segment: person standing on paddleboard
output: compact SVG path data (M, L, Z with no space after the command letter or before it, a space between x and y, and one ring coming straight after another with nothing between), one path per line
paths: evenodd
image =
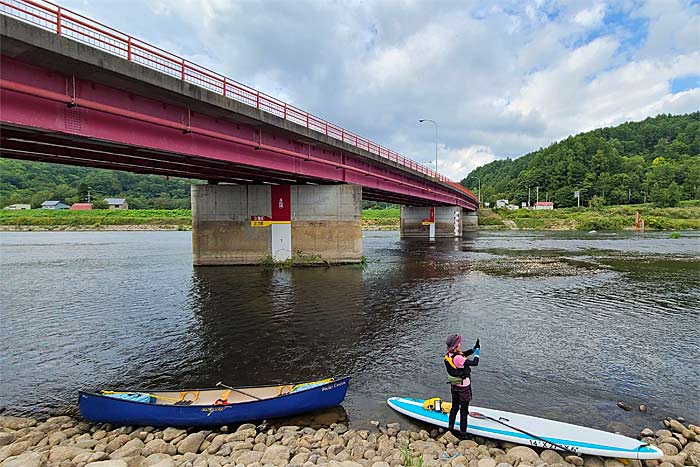
M448 375L448 380L451 386L452 404L449 416L449 430L454 433L457 412L460 411L460 431L455 435L463 439L466 437L468 420L469 404L472 399L471 378L471 366L478 366L480 353L480 343L478 338L474 347L463 352L461 351L462 335L452 334L446 339L447 351L444 357L444 361ZM467 358L473 354L473 359Z

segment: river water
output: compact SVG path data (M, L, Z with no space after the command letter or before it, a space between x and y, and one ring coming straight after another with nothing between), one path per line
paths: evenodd
M354 377L344 407L351 424L362 427L372 420L409 422L385 406L387 396L450 397L442 360L445 337L454 331L464 335L467 346L480 337L483 359L473 373L474 405L525 413L632 434L643 426L657 427L659 418L680 415L697 422L700 417L700 319L700 235L686 232L677 240L667 234L547 232L482 232L469 238L434 242L401 240L396 232L364 232L364 251L369 260L365 266L268 270L257 267L192 267L191 238L188 232L37 232L0 234L1 311L0 406L19 414L51 412L75 404L78 388L131 387L203 387L222 381L240 386L315 379L335 374ZM617 400L649 407L647 414L617 408Z

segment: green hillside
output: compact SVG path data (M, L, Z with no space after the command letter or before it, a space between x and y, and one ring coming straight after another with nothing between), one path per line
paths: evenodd
M535 189L539 185L539 199L553 201L557 207L574 207L577 202L573 195L575 190L581 190L581 205L609 205L650 202L658 206L677 206L680 201L700 198L700 111L685 115L661 115L638 122L629 122L615 127L599 129L576 135L516 159L497 160L474 170L461 182L465 186L476 191L478 176L481 180L482 200L491 202L503 198L517 204L528 201L528 187L531 187L531 201L535 201Z
M177 179L167 179L162 176L135 174L110 170L74 167L64 165L22 161L0 158L0 208L11 204L20 203L32 204L33 209L37 207L45 200L59 200L69 204L87 200L88 190L91 195L91 200L101 200L108 197L126 198L131 209L190 209L190 188L191 180Z

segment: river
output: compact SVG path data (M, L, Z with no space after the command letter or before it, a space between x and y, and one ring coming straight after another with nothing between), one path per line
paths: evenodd
M432 242L400 239L397 232L364 232L365 266L271 270L254 267L192 267L189 232L40 232L0 234L0 304L2 308L0 406L18 414L42 414L76 404L78 388L211 386L219 381L240 386L314 379L334 374L354 377L344 407L352 425L365 426L369 420L409 422L385 406L387 396L450 397L442 362L445 337L454 331L464 335L467 346L480 337L482 359L473 373L475 405L525 413L634 434L642 426L658 427L658 420L669 415L700 419L700 330L700 234L685 232L676 240L667 233L483 232L470 238ZM628 413L616 406L620 399L636 407ZM635 409L641 403L649 406L646 414Z

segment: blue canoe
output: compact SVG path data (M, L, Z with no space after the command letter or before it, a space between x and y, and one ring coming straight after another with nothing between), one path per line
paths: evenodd
M248 421L291 416L336 406L344 401L350 378L346 377L296 384L233 388L226 386L209 389L198 389L175 391L147 390L125 390L79 391L79 403L81 414L86 420L121 425L166 426L213 426L233 424Z

